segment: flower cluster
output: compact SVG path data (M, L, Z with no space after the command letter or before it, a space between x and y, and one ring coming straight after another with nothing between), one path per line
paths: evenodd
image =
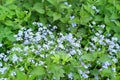
M120 50L120 47L118 39L115 37L110 37L110 34L104 34L104 30L105 26L104 24L99 25L98 26L94 20L89 26L94 35L90 38L89 43L84 49L81 45L82 39L81 37L75 37L74 34L70 33L63 34L62 32L55 34L54 32L57 28L57 26L51 26L50 24L47 26L45 26L41 23L37 22L33 22L33 26L37 27L36 28L36 30L34 30L31 28L24 28L26 27L21 28L18 32L19 33L13 36L16 38L17 42L13 44L13 46L10 50L5 53L1 53L0 56L0 61L1 59L0 66L0 75L2 75L2 76L6 74L5 79L1 78L0 79L5 80L7 80L7 75L11 76L10 78L16 77L18 75L18 71L22 72L30 77L32 76L33 71L36 66L40 66L44 67L45 70L46 68L46 73L51 74L56 74L51 72L54 71L49 70L50 66L49 64L55 64L60 66L62 65L64 70L67 66L72 66L73 69L75 69L76 73L72 70L70 69L68 69L65 73L63 69L63 71L67 76L70 80L74 79L74 75L77 73L79 74L79 78L83 79L87 79L92 77L91 76L98 80L100 77L104 77L104 75L102 73L109 69L111 71L113 71L113 74L115 78L116 68L115 66L112 66L118 62L118 60L116 57L117 52ZM88 62L90 61L86 59L86 61L81 58L86 52L94 55L97 51L97 56L94 62ZM55 79L58 77L56 76L52 75L53 79ZM107 75L107 79L111 78L110 74L108 77ZM96 28L93 27L98 27ZM59 52L64 52L62 53ZM95 73L96 71L96 75Z

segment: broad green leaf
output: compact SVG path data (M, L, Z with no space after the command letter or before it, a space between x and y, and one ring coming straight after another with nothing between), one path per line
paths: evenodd
M85 54L80 57L84 60L91 61L95 61L96 57L97 59L97 54L95 53L92 54L88 53L89 54Z
M15 4L12 4L8 6L8 8L14 10L18 8Z
M31 13L30 11L28 14L27 13L24 19L26 21L28 21L30 19Z
M111 24L110 19L108 15L105 15L104 21L106 25L110 25Z
M103 69L100 73L105 76L107 77L111 76L113 72L112 72L110 68L106 69Z
M64 77L64 75L65 71L63 70L62 66L57 65L53 64L51 64L48 66L48 70L53 73L53 76L57 79L55 80L60 80L60 77Z
M25 15L25 12L20 11L22 10L17 9L15 10L17 17L18 18L23 19Z
M102 16L98 15L95 16L95 21L103 21L103 20Z
M82 8L80 12L80 24L85 25L91 20L92 20L92 18L88 12L87 12Z
M99 73L98 69L94 69L90 71L92 75L97 76Z
M45 71L43 67L39 66L35 67L34 66L33 72L32 70L31 74L36 76L40 76L45 74Z
M16 75L17 73L16 80L27 80L27 75L25 73L18 70L17 69L17 72Z
M6 3L7 5L12 3L16 0L6 0Z
M120 22L116 20L115 23L117 25L116 28L120 30Z
M8 40L10 40L12 42L16 41L16 39L13 34L11 34L7 36Z
M110 56L106 54L102 54L98 60L99 61L103 63L107 61L111 62L111 60Z
M115 6L118 11L120 11L120 5L118 4L115 5Z
M43 14L45 13L43 6L43 4L41 3L35 3L33 7L33 10L37 11L38 13Z
M83 5L84 9L88 11L93 17L95 13L95 11L91 9L91 4L87 4L89 5Z
M67 0L47 0L47 1L56 7L58 7L59 3Z
M5 24L8 26L14 26L12 21L11 20L7 20L6 22L5 20Z
M61 14L55 12L54 14L53 12L53 21L55 21L61 18Z

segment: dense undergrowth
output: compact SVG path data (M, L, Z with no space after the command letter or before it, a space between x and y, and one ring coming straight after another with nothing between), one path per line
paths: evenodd
M120 59L120 35L119 37L120 29L120 21L119 23L120 17L120 0L0 0L0 80L120 80L120 64L119 66Z

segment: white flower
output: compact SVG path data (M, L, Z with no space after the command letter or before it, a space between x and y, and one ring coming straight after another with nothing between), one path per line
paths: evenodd
M16 72L12 72L11 75L12 76L16 76Z
M4 68L0 68L0 73L3 74L4 74L5 71L9 69L6 67L2 67Z
M0 43L0 47L2 47L4 45Z
M70 72L68 75L68 78L72 80L73 78L73 73Z
M64 45L60 43L59 45L58 43L58 47L62 49L65 49Z
M95 36L96 37L91 38L92 41L97 42L98 40L99 39Z
M72 55L75 55L76 53L76 51L74 49L70 51L71 56Z
M93 27L90 23L89 26L90 28L94 28Z
M84 78L88 78L89 76L85 73L83 73L82 76Z
M14 35L15 38L19 37L17 36L19 35Z
M90 7L94 10L96 10L96 6L94 6Z
M96 37L97 36L101 35L99 33L95 33Z
M2 58L6 55L4 53L0 53L0 58Z
M97 23L94 21L92 21L92 24L95 25Z
M98 9L95 10L97 14L98 13L101 11Z
M72 23L72 27L76 27L78 25L76 23Z
M12 57L12 61L13 63L17 62L19 58L18 57L15 53Z
M108 68L109 64L110 65L112 64L107 61L104 63L103 63L102 67L104 68Z
M7 62L9 58L8 57L4 57L3 60L5 62Z
M110 80L108 77L106 80Z
M20 30L17 35L20 36L24 35L23 34L23 31Z
M41 23L37 23L38 27L39 27L44 25Z
M30 44L29 40L25 40L24 43L25 44Z
M68 2L64 2L65 5L68 5Z
M72 7L71 3L69 6L68 4L68 7Z
M105 39L106 44L107 43L110 43L111 42L110 39Z
M116 37L112 37L112 41L118 41L118 38Z
M115 72L116 72L116 68L114 67L112 67L112 71Z
M53 26L53 29L57 29L57 26Z
M119 61L115 58L114 58L111 60L115 63L117 63Z
M105 28L105 25L103 24L99 26L102 28Z
M2 62L0 62L0 67L3 66Z
M76 16L70 16L70 20L73 20L75 17Z
M41 65L44 65L44 62L43 61L39 61L40 66Z
M19 67L20 71L24 71L24 67L20 67L20 69Z
M103 32L104 31L98 30L98 31L101 35Z
M99 77L97 76L95 76L95 80L99 80Z
M9 80L6 78L0 78L0 80Z
M70 43L74 43L74 41L73 37L71 33L70 33L66 35L66 41L67 39Z
M35 25L38 23L34 22L31 24Z
M84 72L81 70L79 70L79 73L82 74Z

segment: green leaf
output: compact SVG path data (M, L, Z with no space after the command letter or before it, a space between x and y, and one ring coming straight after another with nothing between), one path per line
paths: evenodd
M61 14L55 12L54 14L53 12L53 21L55 21L61 18Z
M40 76L45 74L45 71L43 67L39 66L35 67L31 73L31 74L36 76Z
M53 60L53 63L58 63L59 65L60 56L57 54L56 54L50 58Z
M105 24L110 25L111 24L109 16L105 15L105 16L104 20Z
M65 71L61 68L63 67L58 65L52 64L51 63L48 67L48 70L53 73L53 76L57 79L55 80L60 80L60 77L64 77L64 75Z
M99 73L98 69L94 69L90 71L92 75L97 76Z
M64 54L63 52L62 57L62 63L63 65L67 62L71 60L70 56L68 54Z
M48 2L57 7L57 6L60 2L60 0L47 0Z
M103 69L100 73L103 75L107 77L110 77L112 74L113 73L110 68L106 69Z
M5 20L5 24L8 26L13 26L13 22L11 20L7 20L6 22Z
M44 14L45 12L43 8L43 4L41 3L35 3L33 7L33 11L34 10L41 14Z
M15 4L12 4L8 6L8 8L14 10L18 8Z
M22 72L18 70L15 72L17 73L16 80L27 80L27 77L24 72Z
M25 12L21 11L20 9L16 9L15 11L17 16L17 18L23 19L25 15Z
M6 0L6 3L7 5L12 3L16 0Z
M102 16L98 15L95 16L95 21L103 21L103 20Z
M80 12L80 24L85 25L91 20L92 20L92 18L88 12L87 12L82 8Z
M105 54L102 54L98 60L98 61L102 62L102 63L107 61L111 62L111 57L110 59L109 55Z
M16 39L13 34L11 34L7 36L8 40L10 40L12 42L16 41Z
M30 11L28 14L27 13L24 19L26 21L28 21L30 19L31 13Z
M84 60L91 61L95 61L96 57L97 59L97 54L95 53L92 54L88 53L90 54L85 54L80 57Z
M89 5L83 5L84 9L89 12L93 17L95 13L95 11L91 9L91 4L87 4Z

